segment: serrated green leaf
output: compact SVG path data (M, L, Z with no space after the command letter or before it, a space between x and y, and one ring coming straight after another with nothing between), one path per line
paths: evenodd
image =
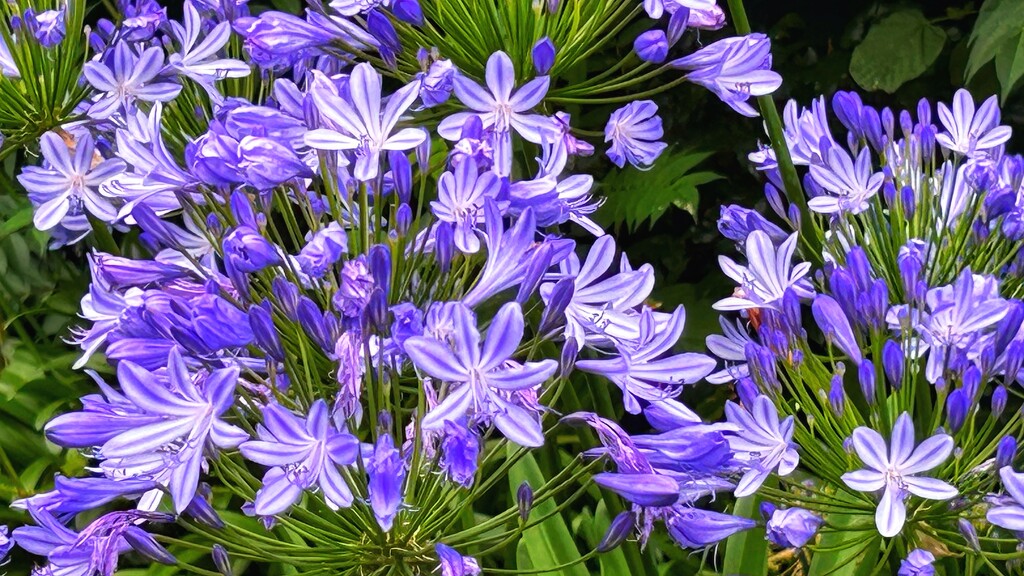
M981 7L969 40L970 51L965 72L966 80L970 81L983 66L995 59L1001 47L1005 46L1008 41L1019 36L1024 28L1024 13L1018 0L986 0Z
M555 514L540 524L525 530L517 548L517 558L527 558L531 568L538 569L566 564L579 559L580 555L571 533L561 514ZM527 482L535 489L545 484L545 478L532 454L526 454L511 468L509 475L510 489L514 492L523 482ZM545 572L540 576L588 576L588 572L584 564L580 563L574 566L551 572ZM539 518L549 514L556 509L556 503L549 499L536 504L531 511L530 518ZM519 448L509 446L509 455ZM520 564L520 569L526 568Z
M649 171L641 171L631 168L611 172L601 184L601 191L607 200L597 215L602 222L612 226L624 225L634 231L646 222L652 226L672 205L688 212L696 218L699 199L699 186L721 178L718 174L707 171L689 173L712 153L687 150L677 151L667 150Z
M1000 100L1004 102L1024 74L1024 33L1008 38L1000 48L995 57L995 68L1000 87Z
M896 91L904 83L921 75L932 65L942 51L947 38L943 30L929 22L919 10L908 10L894 13L873 25L862 42L853 51L850 63L850 73L859 86L868 90L881 90L891 93Z

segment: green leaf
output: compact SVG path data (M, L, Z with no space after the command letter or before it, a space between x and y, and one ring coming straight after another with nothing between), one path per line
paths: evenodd
M970 81L982 67L996 58L1001 49L1005 48L1012 39L1019 37L1024 27L1024 11L1017 0L986 0L982 5L969 40L970 51L965 72L966 80Z
M741 574L745 576L755 576L768 574L768 544L763 527L758 526L749 530L732 535L726 541L724 568L724 574ZM738 498L733 511L734 515L747 518L756 518L758 514L758 508L760 499L755 495Z
M601 190L607 200L597 216L604 222L613 226L623 225L634 231L646 221L652 226L671 206L687 211L696 218L699 198L698 186L722 178L717 173L706 171L689 173L712 153L689 150L675 151L667 150L649 171L641 171L631 168L610 172L601 184Z
M1000 99L1003 103L1024 74L1024 34L1019 34L1008 39L999 50L995 57L995 68L1000 87Z
M562 565L579 559L580 555L572 535L561 514L555 514L540 524L525 530L517 548L517 557L528 561L529 567L519 564L519 569L542 569L546 567ZM528 453L511 468L509 475L510 488L514 493L525 480L536 490L546 481L533 455ZM542 573L542 576L588 576L588 572L583 562L558 571ZM531 511L530 518L540 518L556 510L556 504L551 498L536 504ZM508 454L512 455L518 448L510 446Z
M816 547L822 549L813 551L808 576L867 576L873 570L878 559L881 538L874 529L874 521L871 515L829 514L828 523L835 528L822 534Z
M854 80L863 88L869 90L881 90L892 93L905 83L923 74L935 61L944 47L947 37L942 29L930 23L919 10L908 10L894 13L872 26L863 40L853 51L850 63L850 72Z

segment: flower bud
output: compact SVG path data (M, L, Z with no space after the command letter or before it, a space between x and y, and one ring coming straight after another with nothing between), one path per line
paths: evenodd
M579 353L579 347L576 339L570 338L564 343L560 357L560 377L565 378L571 373L574 368L575 362Z
M655 63L660 63L664 61L668 55L669 45L668 39L664 31L660 30L650 30L639 35L634 42L634 49L640 59L646 62Z
M968 401L973 403L977 395L981 382L982 375L980 369L972 363L963 373L962 386L965 396Z
M1007 389L1001 385L996 387L992 394L991 403L991 412L993 417L998 420L1004 411L1007 403L1008 397Z
M965 422L969 406L969 401L963 389L958 388L952 391L947 398L947 422L952 433L958 432Z
M901 388L904 369L904 364L905 360L903 351L899 343L893 340L887 340L882 349L882 356L883 368L889 383L893 389L898 390Z
M397 209L395 215L395 223L396 229L401 236L404 236L408 233L412 223L413 215L411 207L406 203L401 203Z
M958 521L958 529L960 533L964 538L967 544L975 551L980 551L980 543L975 529L971 522L964 518L960 518Z
M748 409L754 405L754 401L759 394L757 387L749 377L739 379L736 385L736 391L743 406L748 408Z
M137 526L128 526L128 528L121 534L124 539L134 550L147 559L162 564L169 565L173 565L177 564L177 560L160 544L154 538L154 537Z
M998 442L996 450L996 468L1000 469L1006 466L1011 466L1016 456L1017 443L1015 438L1011 435L1005 435Z
M564 278L555 283L547 299L546 306L542 314L539 330L540 334L546 334L560 325L564 319L565 311L572 299L575 289L574 278Z
M454 255L454 233L451 225L447 223L441 223L437 225L435 233L435 253L439 267L442 272L447 272L450 268L451 262Z
M552 264L553 249L551 243L544 243L539 246L532 257L527 267L526 272L521 283L515 300L520 304L525 304L540 284L545 274Z
M607 531L595 550L600 553L605 553L615 549L629 536L632 531L635 524L635 520L632 511L625 511L620 513L612 520Z
M869 405L874 405L876 398L876 384L875 369L873 363L869 360L865 359L858 368L858 376L861 388L866 400Z
M203 482L199 486L196 494L184 511L183 514L210 528L221 529L226 526L223 521L209 502L211 491L210 486Z
M831 406L833 412L837 419L843 416L845 404L845 392L843 386L842 376L837 374L832 377L831 386L828 396L828 400Z
M233 572L227 552L225 548L219 544L214 544L212 548L212 557L217 570L224 576L233 576Z
M534 67L537 75L547 75L550 71L554 63L556 55L556 49L550 38L544 37L536 42L533 47L531 53Z
M533 504L534 496L531 486L527 481L522 482L517 490L517 504L521 521L524 522L528 519Z
M829 342L841 349L855 364L860 364L862 360L861 351L853 332L850 322L842 308L836 300L826 295L818 295L812 304L812 313L818 326L824 333Z

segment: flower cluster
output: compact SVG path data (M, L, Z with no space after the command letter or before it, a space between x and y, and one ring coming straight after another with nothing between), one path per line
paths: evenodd
M117 374L81 400L81 409L58 416L45 425L48 440L89 457L89 477L57 479L53 490L17 501L36 523L13 530L13 541L44 559L39 573L112 574L122 553L132 549L152 560L190 567L162 546L174 538L147 534L146 525L175 521L206 546L222 572L230 554L254 561L306 566L330 573L407 572L478 573L480 564L450 546L505 543L531 525L530 511L608 462L617 468L593 479L635 505L627 516L645 541L658 520L681 546L700 549L755 523L699 506L701 499L734 487L734 476L750 491L774 468L790 471L797 463L791 418L781 422L773 406L730 407L730 424L706 425L674 397L715 369L707 355L673 351L684 329L684 310L659 311L647 304L655 281L650 265L634 267L590 216L599 206L590 175L568 173L571 158L593 152L548 96L559 45L541 38L532 52L536 78L501 50L488 54L482 77L456 65L437 47L422 46L418 75L401 73L409 34L448 2L352 2L337 0L299 17L271 10L252 17L243 3L186 2L181 23L152 0L130 2L119 25L103 21L89 37L95 54L82 70L89 91L78 109L82 120L42 135L40 165L27 167L18 177L35 206L35 224L63 245L90 233L131 230L124 255L111 250L90 253L92 280L74 341L82 350L79 368L103 356ZM612 421L590 412L564 418L592 425L605 445L571 462L566 473L523 499L520 525L510 525L515 509L469 526L463 513L497 485L528 449L544 445L557 420L559 397L577 371L603 376L620 389L628 412L644 413L660 434L630 437ZM740 112L752 112L745 100L777 87L764 36L718 42L673 63ZM612 163L649 166L665 148L654 102L637 100L613 113L605 132ZM718 28L724 17L714 2L666 2L646 7L652 17L670 13L665 52L690 28ZM53 14L34 19L42 45L61 42ZM656 60L661 48L638 42L638 54ZM516 160L533 152L539 158L536 170ZM575 227L590 233L579 245L568 233ZM240 510L256 521L222 521Z
M1024 354L1020 229L1024 158L1004 152L1011 129L1002 125L994 96L977 107L967 90L959 90L950 106L939 102L935 124L932 104L923 99L915 111L876 110L853 93L837 93L831 111L846 131L845 136L833 132L824 97L803 108L791 101L785 111L785 146L796 167L805 167L802 191L787 187L775 151L765 147L750 158L767 177L766 198L782 225L740 206L723 206L719 229L742 249L746 265L721 256L722 270L738 284L734 293L714 305L731 316L721 318L724 334L708 338L709 347L725 364L712 378L719 383L734 382L743 406L757 414L787 414L776 449L752 445L736 495L750 494L747 478L775 471L778 481L759 489L764 497L817 515L816 527L825 521L821 546L848 546L867 551L880 537L899 539L897 550L908 551L899 574L931 574L934 559L953 554L975 555L991 569L1024 528L1018 515L1016 464L1021 415L1013 406ZM798 445L800 475L791 475L798 463L781 455L782 440ZM769 429L776 419L764 416L742 426ZM843 527L862 526L871 516L876 530L849 531ZM861 560L869 567L886 560L870 555Z

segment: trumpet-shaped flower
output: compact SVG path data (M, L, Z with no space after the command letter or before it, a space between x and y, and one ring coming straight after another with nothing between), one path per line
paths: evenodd
M539 144L545 141L553 141L560 137L558 125L550 118L528 112L542 101L547 92L550 80L547 76L539 76L513 92L515 88L515 71L511 60L507 54L500 51L492 54L488 60L485 73L486 89L460 73L455 76L454 85L455 95L472 111L456 113L444 119L438 127L438 134L449 140L458 140L467 119L472 116L479 116L484 127L493 130L492 146L498 153L498 168L501 175L508 175L511 169L512 153L510 132L514 131L528 141Z
M864 492L875 492L884 490L875 515L876 526L883 537L891 537L900 533L906 520L905 498L911 494L925 499L945 500L955 497L958 493L956 488L939 479L918 475L937 467L947 460L954 448L954 439L946 434L935 434L916 446L914 425L910 415L905 412L898 417L888 446L880 434L870 428L862 426L855 429L852 438L853 448L867 468L843 474L842 479L849 488Z
M670 62L669 66L691 71L686 77L691 81L705 87L717 95L720 99L742 115L753 117L759 115L747 101L750 97L771 94L781 85L781 75L771 70L770 40L763 34L751 34L746 36L727 38L711 44L690 55Z
M358 455L359 440L347 432L336 430L331 423L327 404L321 399L313 404L305 421L277 404L271 404L262 409L263 423L258 429L259 439L246 441L239 446L242 456L254 462L273 467L264 475L263 486L256 495L254 510L257 515L270 516L282 513L292 506L301 496L303 491L317 488L321 490L328 505L334 509L350 506L354 498L337 467L354 464Z
M787 289L793 289L799 297L811 297L813 292L805 277L811 269L810 263L802 263L792 266L792 258L796 250L797 234L792 234L776 249L767 233L756 229L747 236L745 253L749 264L745 267L736 264L733 260L725 256L719 256L719 262L725 274L740 284L735 295L718 301L712 306L717 310L741 310L755 308L766 308L779 309L784 295Z
M737 427L736 433L728 437L730 448L737 453L737 457L746 461L750 468L739 481L735 490L736 497L743 497L755 493L772 471L777 469L779 476L786 476L798 466L799 458L792 440L794 420L791 415L780 422L777 410L771 400L767 396L761 395L754 400L754 405L748 410L730 401L726 403L726 414L729 422Z
M862 148L854 164L847 152L838 146L832 146L827 151L828 164L811 163L810 168L811 177L831 194L814 197L808 201L808 207L815 212L826 214L844 213L857 214L867 210L869 200L876 194L883 184L884 176L882 172L872 173L871 156L869 147Z
M491 419L496 427L512 441L524 446L541 446L544 440L539 420L525 408L508 399L511 392L534 389L548 379L558 367L554 360L520 363L510 361L524 334L524 320L519 304L510 301L497 312L482 344L473 313L464 305L456 304L452 313L455 352L437 339L421 336L408 338L404 343L405 352L420 371L442 381L457 384L441 402L423 417L422 426L426 429L441 429L446 421L456 422L469 412L477 418Z
M420 85L418 80L411 82L392 94L382 110L381 76L369 63L355 65L348 84L350 99L346 100L319 83L315 83L311 91L313 100L322 116L332 124L333 128L321 128L308 132L305 136L305 143L317 149L353 151L356 157L353 175L359 180L368 181L377 177L380 167L380 156L383 151L404 151L414 148L425 140L426 134L418 128L406 128L392 133L401 116L412 104L418 96Z
M168 57L168 65L181 74L190 78L203 86L213 99L218 102L224 99L214 87L215 81L226 78L235 78L247 76L250 72L249 66L238 60L217 58L217 54L229 40L231 33L231 24L226 21L218 23L200 42L199 37L202 27L201 16L192 1L185 3L184 14L184 26L175 21L170 22L173 32L181 47L181 52L172 54Z
M667 143L658 141L664 136L661 119L657 114L658 107L653 101L645 100L632 102L613 112L605 128L605 142L611 142L611 146L606 153L613 163L622 168L627 162L640 168L650 167L667 147Z

